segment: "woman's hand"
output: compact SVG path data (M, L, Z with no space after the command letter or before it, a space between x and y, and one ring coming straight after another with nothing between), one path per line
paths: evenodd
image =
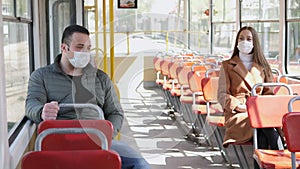
M245 104L241 104L239 105L234 109L238 112L246 112L247 110L247 108Z

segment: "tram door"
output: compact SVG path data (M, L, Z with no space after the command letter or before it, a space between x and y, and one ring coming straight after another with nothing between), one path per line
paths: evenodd
M48 0L46 5L47 7L47 21L48 41L48 45L49 55L47 60L48 64L53 63L55 58L61 51L60 47L61 41L61 36L63 31L65 27L71 24L76 24L83 25L83 0Z

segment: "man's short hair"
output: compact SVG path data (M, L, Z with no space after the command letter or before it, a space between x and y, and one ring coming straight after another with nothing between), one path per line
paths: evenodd
M62 35L62 39L61 43L70 44L71 40L71 36L76 32L81 33L88 35L90 34L88 30L84 27L79 25L71 25L67 27L66 27Z

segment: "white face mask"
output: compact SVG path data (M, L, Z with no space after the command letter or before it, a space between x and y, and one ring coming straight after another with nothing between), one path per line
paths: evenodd
M237 46L237 47L241 53L246 54L248 54L252 51L253 47L253 43L245 40L240 42L239 42Z
M73 66L75 68L83 68L87 66L87 65L90 61L90 53L88 52L80 52L74 51L73 54L74 52L74 57L72 58L68 58L70 62Z

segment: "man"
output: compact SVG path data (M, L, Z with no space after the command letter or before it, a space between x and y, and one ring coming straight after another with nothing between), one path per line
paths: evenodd
M120 130L124 117L122 108L110 78L102 71L93 67L90 63L90 53L91 44L88 30L82 26L76 25L71 25L65 29L62 36L61 49L62 53L57 56L54 63L45 67L40 68L33 72L29 80L28 88L28 92L26 100L26 116L37 124L44 120L75 119L96 119L99 113L91 110L68 108L60 108L59 103L90 103L98 105L103 110L105 119L109 120L113 124L114 130L114 137ZM112 143L111 149L119 153L122 161L122 169L146 169L150 168L146 161L132 149L124 143L113 140Z

